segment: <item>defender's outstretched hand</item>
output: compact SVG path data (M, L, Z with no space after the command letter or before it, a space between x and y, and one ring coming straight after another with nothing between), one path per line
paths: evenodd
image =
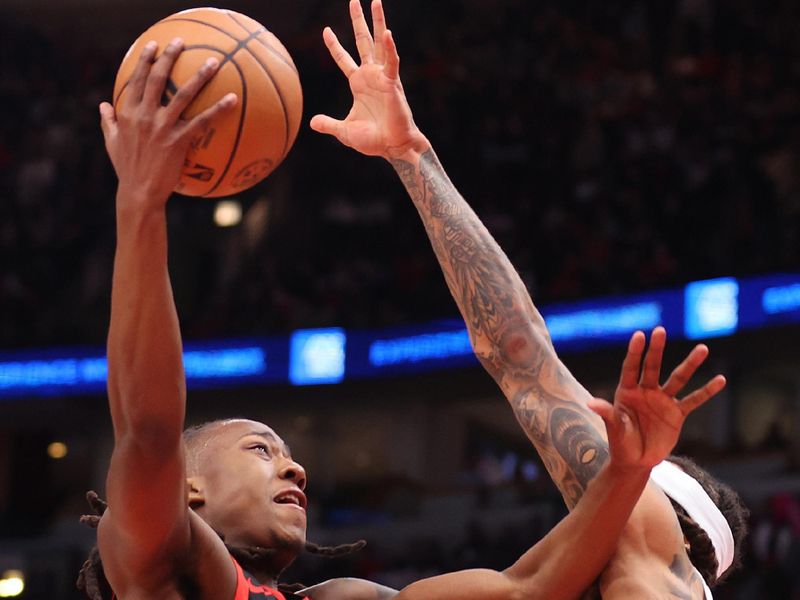
M427 148L428 143L414 122L399 76L399 58L391 31L387 29L381 0L372 0L372 17L374 29L374 39L369 29L359 0L350 0L350 13L361 65L357 64L343 47L330 27L326 27L323 32L323 39L335 62L348 80L353 97L353 106L344 120L338 120L326 115L315 115L309 125L317 132L333 135L343 144L369 156L381 156L387 159L398 158L410 150Z
M722 375L715 376L702 387L680 400L675 397L681 391L708 356L708 348L701 344L696 346L687 357L671 374L663 386L658 383L666 338L666 332L663 327L657 327L652 333L649 347L642 368L642 357L646 342L645 335L638 331L632 336L622 368L619 384L615 392L614 405L599 399L590 400L589 407L605 421L608 434L611 460L620 465L653 467L668 456L676 444L686 417L725 387L726 381Z
M189 120L182 118L183 112L217 70L219 63L216 59L209 59L198 72L183 85L166 106L162 106L161 100L172 68L183 49L183 42L175 38L156 60L157 43L152 41L145 45L128 85L126 101L118 112L106 101L99 106L106 148L119 180L120 190L128 192L138 191L151 202L163 204L177 184L191 140L205 128L214 116L237 105L236 94L228 94L203 112Z

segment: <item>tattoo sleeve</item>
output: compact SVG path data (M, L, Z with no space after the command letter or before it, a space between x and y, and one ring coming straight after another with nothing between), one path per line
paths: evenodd
M589 394L572 376L556 356L543 319L534 306L527 290L507 257L449 179L432 149L428 149L417 161L393 160L392 164L400 177L420 214L448 286L466 323L476 355L504 392L525 432L534 444L551 476L571 509L577 503L589 482L600 470L609 457L603 422L585 406Z

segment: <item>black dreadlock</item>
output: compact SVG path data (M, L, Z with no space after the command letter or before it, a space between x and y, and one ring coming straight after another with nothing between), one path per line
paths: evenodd
M83 591L90 600L110 600L112 596L112 590L104 574L102 562L97 546L93 546L80 571L76 584L78 588ZM366 541L359 540L353 543L334 546L323 546L307 541L305 545L305 551L312 554L329 558L335 558L351 554L360 550L366 545ZM247 570L258 564L273 554L273 550L259 547L245 548L225 545L230 554ZM95 514L84 515L80 517L80 522L96 529L104 512L109 505L93 491L89 491L86 495L87 501ZM308 586L300 583L292 584L278 584L278 590L285 594L290 595ZM218 533L223 541L224 537Z

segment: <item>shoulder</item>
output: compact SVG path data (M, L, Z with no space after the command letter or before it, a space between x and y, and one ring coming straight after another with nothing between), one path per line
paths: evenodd
M653 556L661 558L667 567L671 564L676 554L685 551L683 534L677 516L671 503L664 493L651 481L644 490L623 532L621 542L639 547L639 550Z
M397 595L398 591L367 580L352 578L339 578L326 581L303 590L300 594L306 595L311 600L389 600Z
M233 598L237 583L236 568L222 540L194 511L190 510L187 536L189 541L181 551L173 552L165 548L155 553L143 553L136 548L115 525L113 518L113 510L109 508L103 516L98 527L98 547L105 577L118 597L126 596L126 590L138 590L153 594L160 590L176 589L184 582L190 581L192 585L206 591L212 597Z

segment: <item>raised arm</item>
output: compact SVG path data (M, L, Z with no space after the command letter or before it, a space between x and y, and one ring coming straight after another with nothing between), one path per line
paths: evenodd
M147 588L170 576L168 558L189 545L189 522L182 434L186 397L180 331L167 268L166 200L177 183L189 143L215 114L235 104L236 97L227 97L212 108L187 122L180 115L215 70L217 65L209 62L177 93L167 107L160 106L164 85L183 44L172 42L154 62L157 49L153 41L145 47L128 86L126 105L117 113L108 102L100 105L101 123L108 152L119 180L116 202L117 241L111 299L111 319L108 337L108 392L115 442L107 480L109 507L100 524L98 542L107 576L120 595L131 579Z
M555 354L542 318L533 305L526 288L504 253L448 178L426 137L416 127L399 78L399 57L379 0L373 2L374 43L358 2L351 0L350 7L361 64L354 62L329 28L324 31L324 40L337 65L347 77L354 97L353 108L343 121L317 114L311 121L312 129L335 136L343 143L367 155L382 156L394 166L420 214L450 290L467 325L472 345L480 361L501 387L524 430L535 445L553 479L570 507L575 505L591 479L600 471L608 456L604 427L587 406L590 395L570 374Z

